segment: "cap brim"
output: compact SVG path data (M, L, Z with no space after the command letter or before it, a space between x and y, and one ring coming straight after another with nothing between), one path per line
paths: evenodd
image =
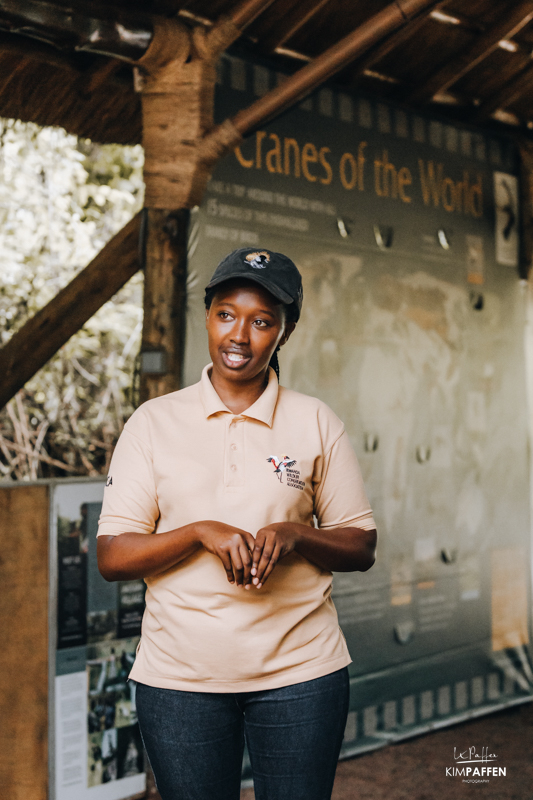
M249 274L244 274L239 271L224 276L210 282L206 287L206 289L212 288L222 283L235 278L239 278L252 281L260 285L268 291L275 297L282 302L286 304L290 304L294 302L293 298L287 293L276 285L273 285L264 279L261 275Z

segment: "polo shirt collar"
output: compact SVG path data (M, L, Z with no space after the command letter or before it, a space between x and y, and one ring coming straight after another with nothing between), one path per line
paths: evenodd
M271 428L275 407L277 402L279 385L275 371L269 366L269 377L267 386L259 398L247 409L238 415L233 414L224 404L211 383L210 376L212 368L212 362L204 367L199 385L201 401L207 418L218 413L223 412L239 416L255 419L266 424Z

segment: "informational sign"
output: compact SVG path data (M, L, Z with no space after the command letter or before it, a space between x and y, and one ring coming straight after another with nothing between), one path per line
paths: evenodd
M496 212L495 234L496 240L496 259L499 264L515 267L518 265L519 243L518 183L517 178L512 175L495 170L494 175L494 200Z
M112 583L105 582L98 570L96 556L96 534L103 493L104 481L63 482L52 487L54 552L56 559L53 572L57 572L57 641L53 709L52 782L54 800L121 800L142 792L145 787L144 754L136 717L135 688L128 678L139 639L144 602L144 583L140 580Z
M201 206L193 214L190 245L185 383L195 383L209 358L204 327L203 290L220 259L236 247L271 248L292 256L303 276L302 318L280 354L281 383L324 400L343 420L359 459L378 529L378 560L369 572L335 574L333 597L351 655L351 706L342 752L350 755L430 728L532 698L531 595L529 568L531 562L527 406L523 349L525 319L518 272L517 160L513 144L505 138L399 108L382 101L324 87L302 103L254 133L216 167ZM227 118L275 86L281 77L264 66L227 56L221 60L216 99L218 120Z

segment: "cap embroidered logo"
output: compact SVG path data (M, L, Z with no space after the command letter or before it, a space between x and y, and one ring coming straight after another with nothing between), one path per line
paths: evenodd
M267 266L270 261L270 254L265 251L260 251L258 252L254 252L246 255L245 259L253 268L258 269L263 269Z
M248 247L234 250L219 263L209 283L206 287L206 292L224 281L242 277L248 280L257 282L284 304L289 305L293 302L294 322L298 319L302 303L302 282L300 273L292 260L283 254L267 250L253 250Z

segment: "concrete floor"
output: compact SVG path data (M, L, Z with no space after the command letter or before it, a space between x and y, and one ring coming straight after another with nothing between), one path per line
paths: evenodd
M527 703L415 738L339 763L337 771L332 800L450 800L476 798L484 800L533 800L533 703ZM459 753L473 746L479 755L486 746L489 752L497 755L497 765L506 768L506 777L489 777L488 783L466 784L461 777L446 777L446 768L454 765L454 746ZM253 789L244 789L241 794L241 800L254 800Z

